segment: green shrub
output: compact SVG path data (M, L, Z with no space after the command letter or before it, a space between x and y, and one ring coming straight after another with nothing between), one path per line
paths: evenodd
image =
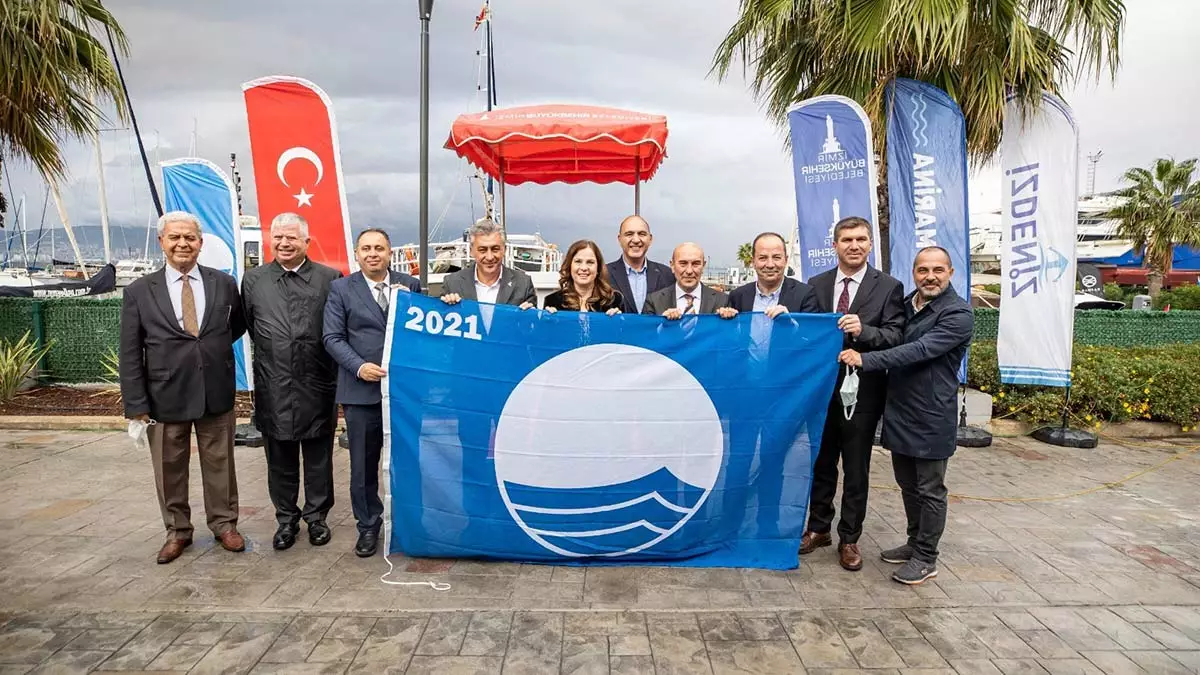
M1123 302L1127 308L1132 306L1133 297L1137 295L1144 295L1148 293L1147 286L1125 285L1119 285L1115 283L1106 283L1104 286L1104 297L1108 300L1114 300Z
M1154 303L1154 309L1162 309L1168 305L1174 310L1200 310L1200 285L1189 285L1161 291Z
M983 284L983 289L991 293L999 295L1002 293L1001 284Z
M1119 347L1076 345L1073 356L1070 412L1073 424L1094 425L1103 421L1120 422L1137 419L1171 422L1190 429L1200 422L1200 344L1180 344L1148 347ZM1052 423L1062 418L1063 389L1059 388L1000 384L995 343L979 341L972 345L968 373L969 385L993 395L993 417L1008 417L1034 423Z
M29 375L49 350L49 345L39 348L27 330L18 340L0 340L0 403L5 403L11 400Z

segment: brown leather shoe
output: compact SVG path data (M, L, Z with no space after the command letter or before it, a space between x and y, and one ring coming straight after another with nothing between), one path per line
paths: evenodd
M236 529L230 529L217 536L218 541L225 550L233 552L241 552L245 550L245 541L242 535L239 534Z
M180 557L186 548L192 544L192 538L182 539L172 537L168 539L158 553L157 560L157 564L167 564Z
M804 555L808 554L819 548L832 545L831 533L818 533L810 531L806 531L802 536L799 554Z
M857 544L853 543L839 544L838 550L839 554L839 561L842 567L849 571L858 571L862 569L863 561Z

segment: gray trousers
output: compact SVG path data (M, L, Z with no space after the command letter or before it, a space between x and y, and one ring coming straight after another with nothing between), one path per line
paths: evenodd
M908 545L914 550L914 558L930 564L936 563L938 556L938 545L945 529L947 509L947 489L944 483L948 463L947 459L937 460L920 459L892 452L892 463L896 481L901 490L907 521Z

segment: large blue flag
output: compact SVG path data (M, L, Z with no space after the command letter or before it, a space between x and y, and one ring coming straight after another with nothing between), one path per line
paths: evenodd
M811 486L811 473L836 375L836 356L843 342L834 315L785 315L772 321L761 314L744 314L728 321L707 315L670 322L659 317L528 310L465 301L452 307L432 298L397 291L394 296L387 348L384 412L390 450L385 538L389 551L416 556L489 558L546 562L650 563L794 569Z
M212 162L198 158L182 158L162 163L166 211L185 211L197 217L203 226L203 246L198 260L199 264L216 269L231 275L240 283L244 272L244 260L241 254L236 195L232 184L224 172ZM250 368L249 337L242 337L234 345L237 389L243 391L252 389L252 372Z
M834 225L843 218L857 215L872 224L873 241L879 241L877 214L876 172L870 121L861 107L852 99L834 95L824 95L805 100L791 107L787 114L790 131L797 204L800 269L796 271L803 281L837 266L837 259L832 237ZM878 267L879 252L873 248L868 262Z
M890 261L892 275L903 282L906 293L916 290L911 270L918 250L927 246L940 245L949 252L954 271L952 282L959 293L970 298L970 256L966 137L964 117L956 103L943 90L923 82L898 77L888 88L887 160L890 213ZM966 383L966 356L959 370L960 382Z

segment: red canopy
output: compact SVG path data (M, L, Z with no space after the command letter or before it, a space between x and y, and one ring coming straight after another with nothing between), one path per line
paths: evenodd
M532 182L542 184L561 182L574 184L583 182L632 184L652 178L665 156L667 126L665 117L611 108L555 104L501 109L475 114L461 115L455 120L445 146L481 169L490 176L510 185Z

